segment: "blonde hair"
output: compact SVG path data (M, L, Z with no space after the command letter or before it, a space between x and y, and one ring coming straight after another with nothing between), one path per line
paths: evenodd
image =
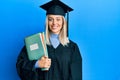
M65 19L63 15L62 17L63 21L63 26L59 34L59 39L60 43L64 46L68 46L67 45L69 42L69 40L67 36L67 24ZM46 28L46 41L48 45L52 45L50 43L50 38L49 40L50 36L51 32L50 32L48 24L48 16L46 16L46 26L45 24Z

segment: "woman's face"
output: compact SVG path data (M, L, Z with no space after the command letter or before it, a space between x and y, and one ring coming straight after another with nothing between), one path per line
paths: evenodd
M59 34L61 29L62 29L63 21L63 19L61 15L48 15L48 25L51 32L55 34Z

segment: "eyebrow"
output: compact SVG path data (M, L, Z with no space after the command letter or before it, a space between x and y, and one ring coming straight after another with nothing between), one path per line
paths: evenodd
M55 17L55 19L61 19L61 17ZM53 17L48 17L48 19L51 19Z

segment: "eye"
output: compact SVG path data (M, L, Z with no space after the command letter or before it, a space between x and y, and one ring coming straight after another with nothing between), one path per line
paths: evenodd
M53 19L52 18L48 18L48 21L53 21Z
M59 21L62 19L58 18L55 20Z

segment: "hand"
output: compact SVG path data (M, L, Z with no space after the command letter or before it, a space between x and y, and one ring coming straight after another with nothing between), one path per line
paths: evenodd
M40 68L48 68L49 69L51 65L51 59L45 56L43 56L38 62Z

